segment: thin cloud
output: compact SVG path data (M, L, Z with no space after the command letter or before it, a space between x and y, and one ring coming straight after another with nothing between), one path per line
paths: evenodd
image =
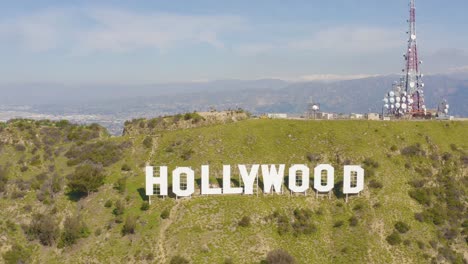
M400 47L402 42L398 30L383 28L374 28L355 26L357 27L340 27L325 29L317 32L312 38L289 42L288 47L292 49L301 50L315 50L326 51L347 52L366 53L383 51L397 47Z
M167 50L179 45L196 44L206 44L220 49L224 47L224 43L220 40L219 35L229 32L240 30L245 26L244 20L236 16L207 16L185 15L166 13L138 13L116 9L65 9L55 10L44 10L40 12L0 22L0 38L6 39L17 42L20 46L30 51L39 52L62 48L74 54L87 54L97 52L126 52L148 48L154 48L162 50Z

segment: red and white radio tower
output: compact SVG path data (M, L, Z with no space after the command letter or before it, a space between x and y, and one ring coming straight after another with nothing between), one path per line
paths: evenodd
M410 17L408 21L409 25L409 29L408 33L409 37L407 50L404 56L406 63L405 69L403 69L404 75L399 82L394 83L393 90L388 93L383 100L385 104L383 108L387 109L387 114L396 117L410 116L413 117L426 117L426 107L424 101L424 84L422 80L423 75L420 72L420 64L423 62L418 59L417 39L416 30L416 15L415 0L410 0Z

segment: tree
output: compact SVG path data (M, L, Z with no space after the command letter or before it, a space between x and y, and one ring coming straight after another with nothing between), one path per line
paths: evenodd
M102 166L100 165L96 165L87 163L82 165L81 165L75 169L75 172L68 177L69 182L68 183L68 187L71 192L84 193L89 194L93 191L97 191L98 188L103 185L105 177Z
M266 263L271 264L292 264L296 263L294 258L287 252L286 251L281 249L279 249L271 251L267 254Z

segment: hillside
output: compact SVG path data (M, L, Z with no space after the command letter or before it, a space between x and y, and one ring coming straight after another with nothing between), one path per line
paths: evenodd
M468 260L468 147L466 139L468 122L295 121L291 120L249 120L221 124L211 123L202 126L170 127L147 128L151 120L138 120L127 124L131 131L120 137L110 137L99 125L79 126L62 122L58 123L23 120L15 120L0 126L0 254L6 263L17 263L18 259L30 263L170 263L183 263L184 258L193 263L262 263L271 250L284 249L300 263L464 263ZM314 194L290 196L288 190L282 195L203 196L196 195L189 199L153 199L149 206L144 191L145 184L144 165L168 165L171 170L178 166L191 166L199 179L201 165L210 164L212 177L221 177L221 165L253 164L307 164L311 168L321 163L331 163L335 169L335 188L332 195L316 198ZM352 196L347 204L340 189L344 164L362 164L366 172L365 188L360 196Z

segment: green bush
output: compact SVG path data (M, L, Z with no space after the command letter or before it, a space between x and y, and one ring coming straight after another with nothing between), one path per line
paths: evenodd
M31 222L29 226L27 226L25 231L27 235L30 239L39 239L40 243L46 246L50 246L54 244L59 234L58 224L56 223L55 219L53 219L51 215L45 214L34 214Z
M107 209L108 208L112 207L112 201L111 200L107 200L104 205Z
M400 233L407 233L410 229L410 227L405 223L401 221L397 221L395 225L395 229Z
M120 177L114 185L114 189L115 189L121 194L125 193L126 189L127 177L123 176L125 177Z
M125 235L129 234L133 234L135 233L136 225L136 220L137 220L135 216L129 215L126 218L125 222L122 228L122 234Z
M3 193L5 191L7 183L8 183L8 173L6 169L4 167L0 166L0 193Z
M144 201L141 206L140 208L142 211L146 211L149 210L150 207L149 202L145 201Z
M179 255L172 257L170 261L170 264L187 264L191 263L185 258Z
M165 209L161 212L160 217L163 219L168 219L170 215L170 211L167 209Z
M386 241L391 245L397 245L401 243L402 241L401 237L400 237L399 233L398 233L394 231L391 235L387 236Z
M333 226L334 228L338 228L344 225L344 221L340 220L339 220L335 222Z
M239 221L238 225L242 227L246 227L250 226L251 220L249 216L245 216Z
M358 225L358 218L356 216L352 216L349 220L349 225L353 227L354 227Z
M130 165L129 165L125 163L125 164L122 165L121 170L124 171L131 171L131 169Z
M431 204L431 194L429 190L421 188L419 188L409 191L409 193L410 197L414 199L419 203L423 205L430 206Z
M18 244L14 244L11 248L3 254L3 258L6 264L15 264L30 263L31 259L31 252L25 248Z
M143 143L142 143L145 148L150 149L152 148L153 144L153 138L149 136L147 136L143 141Z
M267 254L266 261L267 264L292 264L296 263L295 259L289 253L284 250L280 249L276 249L276 250L271 251Z
M59 247L69 246L75 244L78 239L87 237L88 236L90 232L88 228L82 219L80 215L76 215L74 216L70 216L65 219L64 226L59 245Z
M91 193L89 192L97 191L98 188L104 184L105 174L104 174L102 166L87 163L82 165L78 166L75 170L68 178L68 187L71 192L78 193L84 193L88 195Z
M113 214L117 216L122 215L123 215L125 210L125 206L123 202L120 200L119 200L115 203L115 207L113 211Z

